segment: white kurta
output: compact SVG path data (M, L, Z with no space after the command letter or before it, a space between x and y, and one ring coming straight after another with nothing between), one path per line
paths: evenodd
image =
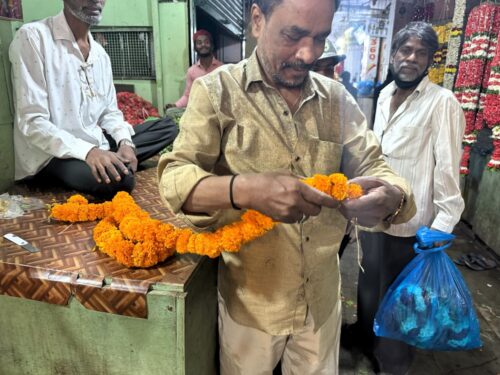
M113 84L110 60L103 48L89 35L90 53L86 62L62 13L38 22L28 23L19 29L10 47L9 55L12 66L12 76L14 91L14 100L16 112L14 121L15 175L16 180L36 174L54 157L61 158L73 158L84 160L90 149L96 146L102 149L109 149L109 145L103 133L103 129L118 142L123 139L130 139L134 132L131 126L125 122L117 106L115 90Z

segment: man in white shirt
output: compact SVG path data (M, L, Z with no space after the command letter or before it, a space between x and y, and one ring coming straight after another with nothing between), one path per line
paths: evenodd
M374 233L362 232L360 236L363 253L364 274L360 272L358 287L358 323L343 333L344 337L357 333L363 344L365 352L372 358L376 370L392 374L406 374L413 357L413 348L401 342L373 336L373 324L374 316L387 289L401 271L415 255L413 249L417 229L421 226L428 226L443 232L451 232L459 220L464 207L459 185L459 164L461 153L461 142L465 126L465 119L459 103L451 92L430 82L426 72L438 47L437 35L428 23L414 21L397 33L392 44L390 69L395 81L382 90L378 102L374 131L381 144L385 160L395 172L406 179L414 191L418 213L406 224L391 225L385 232Z
M9 55L12 66L12 75L16 113L14 123L15 167L15 179L20 180L37 175L60 180L70 188L108 199L120 190L131 191L135 184L134 176L138 163L158 153L175 138L177 132L174 122L168 119L145 123L134 128L125 122L117 106L109 57L101 46L95 42L89 30L91 25L99 24L105 0L64 0L64 9L59 15L21 26L10 47Z

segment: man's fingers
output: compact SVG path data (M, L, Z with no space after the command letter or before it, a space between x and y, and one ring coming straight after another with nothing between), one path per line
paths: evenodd
M129 171L126 165L122 162L120 157L116 157L118 158L113 162L113 168L116 171L115 167L121 171L123 172L121 173L128 174L129 172ZM117 171L116 173L118 173ZM121 177L120 178L121 180Z
M101 183L102 181L95 165L91 165L90 167L92 174L98 183Z
M109 164L111 165L107 166L108 175L114 176L113 177L115 181L119 181L121 180L121 176L114 164ZM116 167L120 168L119 166Z
M310 216L318 216L321 211L321 206L309 202L305 200L304 200L298 204L298 210L301 215Z
M379 187L384 185L383 181L377 178L370 177L366 176L362 177L357 177L353 179L348 181L348 183L355 183L361 185L364 190L368 190Z
M96 166L97 170L98 173L102 181L104 181L104 183L109 184L111 181L106 171L105 167L101 164L100 164Z
M301 183L300 192L304 200L308 202L317 206L325 206L331 208L336 208L339 206L339 202L327 194L322 192L303 183Z

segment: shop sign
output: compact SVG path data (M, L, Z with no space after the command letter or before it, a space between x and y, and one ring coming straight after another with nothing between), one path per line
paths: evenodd
M387 19L379 18L369 18L366 22L366 33L372 37L386 38L388 34L388 21Z
M370 37L365 45L362 62L361 80L374 81L377 77L377 68L379 51L380 43L380 39L376 37Z

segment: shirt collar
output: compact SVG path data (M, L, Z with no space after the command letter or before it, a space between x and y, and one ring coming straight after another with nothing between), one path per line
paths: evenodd
M66 40L75 41L74 36L68 24L63 11L52 18L53 28L53 36L55 40Z
M212 59L211 66L217 65L218 61L214 56ZM198 67L202 67L201 62L201 61L199 58L196 63L196 64Z
M74 36L70 28L63 11L52 18L52 22L53 36L55 40L68 40L73 43L77 43ZM87 63L93 62L94 49L95 42L90 31L89 30L88 35L90 47L89 58L88 56Z
M388 86L381 91L380 96L380 101L383 102L387 99L393 96L397 88L397 87L394 81L392 81ZM428 76L427 74L417 86L413 93L409 96L412 97L416 97L425 92L430 83L430 81Z
M247 91L250 85L255 82L262 82L269 86L271 86L268 82L262 69L257 54L257 49L255 48L253 52L246 62L246 77L245 90ZM316 92L319 95L324 96L322 92L320 91L316 82L312 79L310 74L309 74L304 85L302 95L303 99L307 99L315 95Z

